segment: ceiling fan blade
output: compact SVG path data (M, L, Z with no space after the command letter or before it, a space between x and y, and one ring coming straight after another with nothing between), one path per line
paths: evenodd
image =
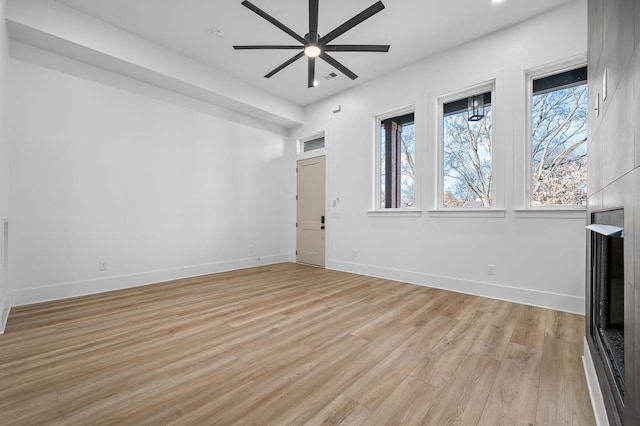
M354 80L359 77L358 76L328 54L324 50L319 57L321 58L344 74L351 79Z
M306 43L305 39L296 33L291 29L282 23L253 4L247 0L244 0L241 4L243 5L274 25L291 36L298 41L302 43Z
M289 45L234 45L233 48L237 50L269 49L288 50L292 50L296 49L298 50L303 49L304 46L296 45L297 46Z
M318 26L319 4L319 0L309 0L309 34L317 34L318 30Z
M264 76L265 78L269 78L294 62L304 56L304 52L301 52L296 55L279 66Z
M308 61L308 88L310 88L314 87L315 75L315 58L309 56Z
M378 1L373 5L366 9L362 12L350 19L333 30L321 38L320 41L321 44L325 44L331 41L362 22L376 14L384 9L383 1Z
M391 45L325 45L323 48L325 51L336 52L388 52Z

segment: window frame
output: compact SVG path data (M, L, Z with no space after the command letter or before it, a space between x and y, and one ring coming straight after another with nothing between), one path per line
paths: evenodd
M418 156L419 149L418 138L418 123L415 104L411 104L403 107L375 115L374 122L375 127L373 149L374 153L373 158L373 177L374 181L372 198L373 202L373 207L368 213L398 214L406 216L420 215L420 187L421 187ZM381 129L382 122L391 118L407 115L414 114L414 149L414 161L416 166L416 170L414 178L414 207L398 208L394 207L390 208L382 207L381 190L381 162L382 160L380 151L382 134Z
M482 216L493 217L504 217L504 211L497 196L497 172L495 151L496 145L496 99L497 93L496 89L497 83L496 78L492 80L441 96L436 98L436 125L437 129L436 142L437 157L436 172L436 204L434 209L429 212L436 215L453 215L457 217L467 216L474 217ZM492 138L491 166L492 174L492 201L491 206L485 207L444 207L444 104L487 92L491 92Z
M556 217L560 218L583 217L586 211L586 205L571 205L533 206L532 190L533 186L532 177L533 122L532 118L533 102L533 89L534 81L543 78L588 66L585 56L580 56L569 60L529 69L525 71L525 121L524 168L524 181L522 199L522 208L515 209L515 213L520 217ZM587 97L587 108L589 108L589 101ZM588 86L588 79L584 82Z
M296 159L299 160L325 155L325 157L328 153L328 145L327 130L321 130L316 132L311 133L307 136L300 138L296 139ZM307 142L312 141L323 137L324 141L324 147L311 150L308 151L304 151L304 144Z

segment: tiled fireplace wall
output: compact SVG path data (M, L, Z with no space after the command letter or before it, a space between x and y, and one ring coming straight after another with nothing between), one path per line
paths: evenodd
M625 344L625 403L622 421L624 425L640 425L640 0L588 0L589 40L588 65L590 106L588 168L588 213L605 209L624 208ZM613 405L605 388L606 384L599 356L587 328L586 334L607 409L610 423L616 425ZM587 324L590 324L590 272L587 271L586 300ZM590 245L589 234L585 231L585 237ZM587 264L590 269L589 258Z

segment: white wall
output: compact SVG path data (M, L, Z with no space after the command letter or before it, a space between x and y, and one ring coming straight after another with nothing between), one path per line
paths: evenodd
M291 214L285 207L291 191L287 173L287 130L274 131L272 124L252 126L220 117L218 108L60 57L56 60L83 68L92 78L81 78L30 62L11 59L9 92L10 106L9 132L12 158L10 200L12 207L10 277L12 305L19 305L159 281L288 260L286 230ZM98 271L99 259L107 262L107 271ZM51 59L51 53L40 52L42 58ZM36 49L27 56L38 57Z
M0 335L4 330L10 307L8 283L6 279L6 272L3 260L8 254L4 252L4 227L1 222L8 218L9 210L8 185L9 177L8 144L6 134L5 116L6 100L6 77L9 60L8 39L8 35L5 22L6 10L6 0L0 0L0 221L0 331Z
M288 127L299 125L302 117L302 107L247 84L232 76L207 66L179 53L165 48L53 0L7 0L7 23L12 40L17 41L55 53L160 87L250 116Z
M327 264L330 268L406 281L574 312L584 312L585 215L581 212L537 216L515 211L524 208L525 70L583 55L586 62L587 36L586 1L580 0L516 26L417 63L404 69L307 107L305 113L305 125L292 133L292 142L323 129L327 134L328 153L327 162L328 187ZM450 217L427 211L435 208L436 172L436 98L490 80L496 81L496 97L493 102L495 198L504 211L503 217ZM417 152L422 213L417 217L390 217L366 213L373 208L374 115L415 104ZM488 264L496 265L496 276L488 276ZM341 200L336 208L332 208L332 199ZM343 111L332 113L339 105Z

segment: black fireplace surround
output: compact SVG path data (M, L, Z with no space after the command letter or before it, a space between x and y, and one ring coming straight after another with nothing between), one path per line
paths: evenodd
M616 209L591 213L591 223L588 227L591 231L591 293L590 320L588 326L589 335L598 352L594 357L594 363L599 363L605 377L605 389L617 412L619 418L623 418L625 387L624 310L624 237L624 209Z

